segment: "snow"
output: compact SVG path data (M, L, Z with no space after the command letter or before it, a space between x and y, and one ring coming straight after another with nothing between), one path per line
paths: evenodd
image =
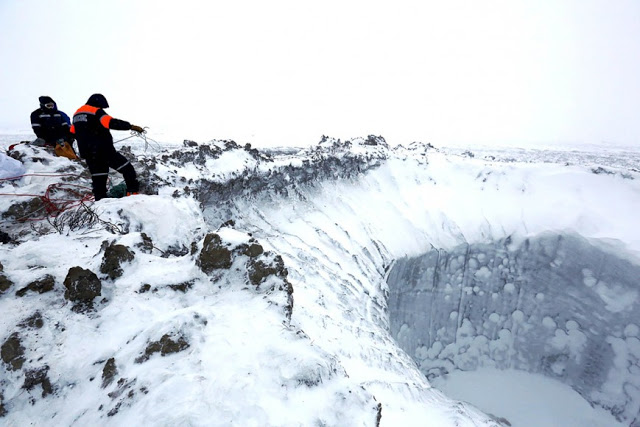
M510 260L485 253L453 255L442 294L449 300L437 341L417 343L414 352L400 347L416 334L417 324L403 323L396 334L390 329L388 275L403 257L508 239L504 251L544 232L574 232L586 240L607 239L607 250L639 265L640 235L633 212L640 208L639 176L617 154L499 151L494 158L469 158L452 151L410 147L393 150L356 139L348 151L328 139L316 149L274 156L269 162L219 140L203 145L215 155L190 163L143 151L139 141L129 141L139 163L155 158L154 178L162 183L157 194L104 200L91 205L103 220L118 231L97 225L40 234L19 223L1 229L20 238L19 243L0 245L0 261L13 286L0 297L0 342L17 332L26 351L25 369L16 371L0 366L0 403L7 410L6 421L18 424L97 425L375 425L381 405L380 425L497 425L473 405L518 424L506 407L528 412L519 383L539 397L555 396L537 411L549 414L563 401L568 422L580 420L589 404L568 387L540 376L518 377L522 372L485 370L522 357L514 349L519 340L537 334L537 326L554 335L548 344L573 360L583 360L591 337L586 325L568 315L546 313L542 308L558 299L553 287L533 291L533 306L519 303L527 289L521 282L489 282L512 267ZM621 396L631 395L629 406L640 402L632 393L638 382L619 373L640 353L638 344L637 293L624 283L591 280L599 274L597 268L578 270L580 289L591 290L604 309L620 317L619 337L612 333L605 338L615 353L603 391L586 396L593 401L618 405ZM281 294L270 295L248 282L247 255L238 255L230 268L207 275L196 264L205 235L216 232L225 248L235 249L254 241L283 259L293 290L294 305L290 320L283 314ZM99 273L104 286L94 311L77 314L63 296L65 276L74 265ZM439 361L449 361L448 385L456 378L458 368L466 366L480 376L464 384L483 382L489 388L468 397L451 392L453 400L433 388L425 373ZM135 252L134 260L123 264L121 277L111 280L100 274L106 243L124 244ZM174 354L151 355L147 361L137 362L149 344L166 336L186 339L188 347ZM39 193L60 177L28 177L2 186L5 193ZM45 366L56 393L41 397L42 386L24 390L24 371ZM481 323L471 322L461 298L495 302ZM47 162L24 160L28 172L52 172L71 163L39 153ZM53 292L14 294L46 273L55 277ZM204 207L185 187L196 187L199 180L220 185ZM114 382L102 388L103 368L112 357L118 370ZM36 329L17 326L36 310L42 314L45 326ZM549 268L558 268L575 260L561 252L550 258ZM499 396L501 407L483 407L482 395ZM571 364L554 363L549 369L563 376ZM181 147L173 152L201 155L200 147ZM0 211L5 212L17 198L0 198ZM352 158L363 159L361 173L349 168ZM613 173L594 173L590 163L595 162ZM408 312L408 317L425 317L425 309ZM153 241L153 249L142 250L145 236ZM325 169L313 162L323 160L336 161ZM266 176L268 185L251 185ZM456 330L450 342L447 327Z
M179 200L173 199L141 195L137 197L132 197L121 199L104 199L95 205L97 211L103 219L117 225L125 226L130 230L134 230L141 233L146 233L160 249L166 249L172 246L188 246L206 227L202 213L196 201L192 199Z
M458 399L472 402L486 412L507 419L513 427L585 427L612 427L625 425L618 422L608 413L600 408L594 408L576 392L569 387L559 382L540 375L514 370L500 370L492 368L482 368L477 370L467 372L457 371L435 381L434 385L448 395Z
M0 153L0 179L5 179L14 177L19 176L25 173L25 170L22 164L18 161L10 157L3 153Z

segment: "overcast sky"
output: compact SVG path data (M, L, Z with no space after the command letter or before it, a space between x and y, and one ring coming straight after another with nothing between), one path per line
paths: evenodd
M370 134L382 135L393 145L421 141L441 146L451 144L506 144L523 145L594 144L637 145L640 141L640 0L408 1L292 0L176 1L0 0L0 127L1 131L29 130L29 113L38 107L38 95L50 95L69 116L95 91L106 95L112 116L149 128L150 135L194 140L229 139L258 146L289 145L303 146L316 143L323 134L345 139Z

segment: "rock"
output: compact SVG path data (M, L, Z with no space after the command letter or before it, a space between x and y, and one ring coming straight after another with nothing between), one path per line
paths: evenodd
M25 380L23 385L23 389L32 390L35 386L40 385L42 388L42 397L45 397L49 394L53 394L53 388L51 383L47 375L49 368L48 366L44 366L44 367L27 371L25 375Z
M197 264L203 272L209 274L218 269L227 269L231 267L232 263L232 253L228 248L222 245L222 241L219 235L215 233L210 233L205 236L203 248L197 260Z
M41 294L53 290L55 284L55 280L53 276L49 275L45 275L44 277L27 285L27 286L17 291L16 294L19 297L23 297L28 291L32 291Z
M228 227L232 228L235 227L235 222L233 219L229 219L220 225L221 229L223 227Z
M162 256L163 258L167 258L171 256L180 257L189 254L190 250L186 246L182 245L175 244L170 246L163 252Z
M293 295L293 287L287 279L288 271L285 267L282 257L266 251L260 258L250 258L247 264L247 270L250 283L255 286L258 291L269 295L270 302L283 307L286 318L290 321L294 304ZM270 276L274 276L278 279L270 281L267 286L263 286Z
M106 387L112 383L114 378L118 373L114 358L110 358L105 364L102 375L102 388Z
M243 244L239 245L236 249L240 254L248 256L251 258L254 258L262 254L264 251L263 247L259 244L255 243L249 244Z
M370 135L368 135L368 136L364 143L366 145L374 146L381 145L387 147L388 145L385 140L382 136Z
M3 398L4 399L2 392L0 392L0 418L5 416L7 414L7 410L4 406Z
M100 272L107 275L112 280L113 280L121 276L123 272L121 265L125 262L131 262L134 258L134 256L127 246L116 244L111 244L105 248L103 259L100 269Z
M168 334L164 334L159 341L149 343L143 355L134 360L137 363L142 363L146 361L155 353L161 353L161 357L169 354L176 353L184 350L189 347L189 344L184 337L180 336L175 340Z
M22 368L24 361L24 347L22 347L19 335L17 333L13 333L3 344L0 349L0 356L5 364L9 365L9 370L17 370Z
M4 274L0 273L0 294L1 294L7 291L13 284L13 282L7 278Z
M267 258L271 255L268 251L266 260L262 259L258 260L254 259L250 259L247 266L250 281L253 285L258 286L264 281L264 279L271 275L277 275L275 276L285 279L288 275L288 271L284 266L284 262L281 256L277 255L271 259Z
M188 281L177 284L169 285L167 285L169 288L175 291L180 291L184 293L186 293L193 286L194 282L193 280L189 281Z
M78 303L76 307L84 306L85 307L91 307L94 298L101 295L101 291L102 285L96 274L89 270L78 267L71 267L64 281L64 285L66 289L64 297L68 300Z
M17 203L9 207L6 211L2 213L2 218L11 218L17 220L24 219L41 210L45 207L42 201L38 196L28 201Z
M137 383L137 379L128 380L127 378L120 378L117 383L116 389L108 393L108 395L111 399L115 399L119 397L124 394L124 392L128 390L131 391L132 387Z
M294 290L292 284L288 280L284 279L281 285L276 289L279 291L283 291L286 297L284 304L284 311L287 318L290 322L292 314L294 302L293 295Z
M135 245L138 248L144 253L151 254L154 248L154 246L151 238L145 233L141 233L141 236L142 242Z
M41 313L37 311L34 314L17 325L24 328L30 328L39 329L43 327L44 323Z

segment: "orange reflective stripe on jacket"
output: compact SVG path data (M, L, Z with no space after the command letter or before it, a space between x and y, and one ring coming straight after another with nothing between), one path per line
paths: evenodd
M84 105L78 109L75 114L88 114L95 115L100 109L96 107L88 105ZM109 127L112 117L107 114L102 110L103 115L99 119L100 123L106 128L109 129ZM75 130L71 132L75 134Z
M84 113L92 114L96 114L99 108L87 105L84 105L78 109L75 114Z
M70 132L71 134L75 134L75 126L73 123L70 128Z
M109 129L109 125L112 118L111 116L105 114L105 115L100 118L100 121L103 126L108 129Z

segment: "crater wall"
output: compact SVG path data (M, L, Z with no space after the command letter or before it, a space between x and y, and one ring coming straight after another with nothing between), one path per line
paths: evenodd
M485 244L461 245L447 251L434 249L419 257L398 259L388 276L390 323L391 333L405 351L414 358L423 373L430 378L455 370L472 370L482 366L517 369L543 374L568 384L592 403L606 408L620 420L634 425L640 422L640 339L640 267L576 234L543 234L516 244L507 239Z

